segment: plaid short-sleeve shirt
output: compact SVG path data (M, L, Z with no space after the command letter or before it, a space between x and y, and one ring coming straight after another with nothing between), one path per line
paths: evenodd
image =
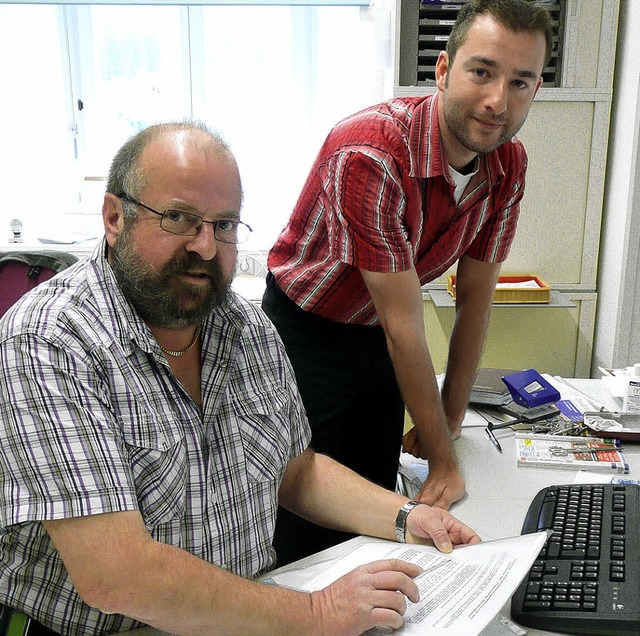
M106 615L86 605L78 596L57 553L40 521L137 509L154 539L183 549L200 558L244 577L254 577L274 566L272 539L277 507L277 491L288 460L303 451L311 435L289 363L277 333L259 309L234 295L229 307L214 312L202 326L202 413L173 375L152 334L123 297L103 256L104 244L90 257L36 288L15 305L0 322L0 603L19 609L59 633L83 636L129 630L140 624L121 615Z
M515 234L520 202L524 192L527 157L523 145L515 137L481 159L479 168L457 204L453 195L455 187L441 143L438 116L438 95L394 99L357 113L337 124L329 134L317 157L287 225L270 251L268 265L280 288L301 308L337 322L375 325L378 321L373 303L358 269L384 273L404 271L415 267L422 284L432 281L445 272L464 254L488 262L500 262L506 259Z

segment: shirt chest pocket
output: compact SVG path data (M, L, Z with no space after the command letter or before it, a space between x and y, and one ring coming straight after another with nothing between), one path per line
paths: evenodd
M244 452L245 464L249 483L269 483L277 488L289 458L291 439L288 403L288 394L282 387L272 386L260 393L247 391L240 399L234 398L232 402L234 413L237 419Z
M123 436L129 459L139 507L146 526L150 530L160 524L168 522L184 513L188 471L186 447L183 432L179 424L163 417L155 417L147 413L122 417Z

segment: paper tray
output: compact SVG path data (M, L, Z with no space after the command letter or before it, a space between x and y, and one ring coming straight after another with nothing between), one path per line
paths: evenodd
M533 274L519 274L517 275L501 275L498 280L498 284L504 285L520 283L531 281L535 283L536 287L527 288L517 287L506 287L496 288L493 299L493 303L549 303L551 298L551 289L547 282L538 276ZM456 275L448 275L447 289L454 299L456 298Z

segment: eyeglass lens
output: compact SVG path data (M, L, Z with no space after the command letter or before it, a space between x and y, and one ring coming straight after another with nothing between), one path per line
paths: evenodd
M161 227L169 232L182 235L196 235L203 223L203 219L199 216L184 212L172 210L167 210L162 214ZM214 235L216 239L222 242L231 243L235 244L244 242L248 237L250 232L250 228L241 222L226 220L214 222Z

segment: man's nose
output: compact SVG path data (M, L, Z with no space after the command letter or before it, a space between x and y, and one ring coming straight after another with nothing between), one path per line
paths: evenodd
M487 90L487 94L485 100L485 108L495 114L500 114L507 110L508 100L508 82L500 80L491 83Z
M215 231L214 226L210 223L203 223L199 229L198 233L189 240L186 246L188 251L194 252L198 254L202 260L207 261L213 259L217 253L218 246L214 235Z

